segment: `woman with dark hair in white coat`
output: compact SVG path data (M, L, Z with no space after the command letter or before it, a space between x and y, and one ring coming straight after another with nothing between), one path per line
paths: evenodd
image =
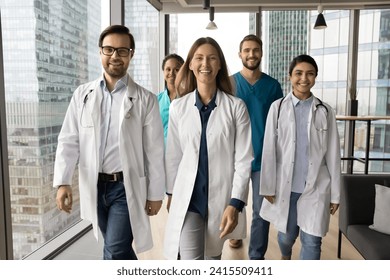
M167 259L177 259L179 254L181 259L220 259L224 242L228 238L242 239L246 236L246 221L245 206L247 202L249 182L253 157L251 137L250 119L244 102L233 96L225 59L220 47L214 39L207 37L198 39L191 48L185 62L178 73L175 84L180 97L171 102L166 152L166 165L168 204L169 213L165 233L164 254Z
M320 259L322 238L328 232L330 215L337 211L339 203L341 167L339 138L334 111L330 106L314 96L311 91L318 73L318 68L314 59L307 55L300 55L291 62L289 70L289 75L293 90L284 98L278 100L273 103L268 114L265 133L261 175L260 192L266 198L259 214L274 225L278 231L278 241L283 259L291 259L292 248L299 234L302 246L300 254L300 259Z

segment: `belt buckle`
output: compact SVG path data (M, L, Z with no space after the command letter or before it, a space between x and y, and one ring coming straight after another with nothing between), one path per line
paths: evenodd
M115 182L119 180L119 174L117 173L113 173L115 174L111 174L113 175L113 179L109 181L111 182Z

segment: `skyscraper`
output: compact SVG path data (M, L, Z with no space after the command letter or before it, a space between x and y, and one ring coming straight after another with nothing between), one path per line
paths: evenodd
M129 73L136 82L152 92L157 93L159 92L159 74L161 70L159 58L160 45L159 26L159 12L146 1L142 0L134 0L126 3L125 8L125 25L129 28L135 39L135 52L129 67Z
M307 53L308 51L308 37L309 33L308 31L309 11L271 11L263 13L264 34L263 43L265 46L265 51L263 59L266 67L265 71L280 82L282 87L283 93L287 94L291 89L290 83L288 79L288 66L291 60L297 55Z
M65 228L79 219L78 192L75 190L75 207L70 215L62 214L56 209L55 191L52 187L53 169L58 134L61 128L64 116L73 92L77 86L93 78L97 78L101 71L98 48L98 37L100 33L100 0L89 1L85 0L22 0L16 1L0 0L1 7L5 81L9 161L14 257L18 259L33 251ZM77 178L73 183L77 186Z

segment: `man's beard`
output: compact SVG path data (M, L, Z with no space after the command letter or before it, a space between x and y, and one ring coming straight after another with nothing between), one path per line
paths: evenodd
M253 71L259 68L261 62L259 61L254 65L253 66L247 65L249 64L245 61L243 61L243 66L249 70Z
M127 71L127 70L123 68L117 69L110 69L110 67L104 67L106 73L110 76L114 78L121 78L126 75Z

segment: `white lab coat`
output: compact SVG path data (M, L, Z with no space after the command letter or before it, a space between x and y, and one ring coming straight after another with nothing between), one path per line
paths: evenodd
M149 218L146 214L144 208L147 200L157 201L163 199L165 190L164 147L163 130L156 96L140 86L128 77L127 91L123 99L120 111L119 138L120 160L123 168L124 182L134 240L135 250L139 253L151 249L153 245ZM100 130L101 116L101 105L103 94L98 79L78 87L74 93L68 108L58 140L53 183L54 187L65 184L71 184L74 171L77 164L79 169L79 183L81 218L92 222L95 237L98 238L97 197L97 187L99 167Z
M334 111L328 104L323 103L327 108L328 113L322 105L317 106L321 102L314 97L308 123L309 139L309 156L308 173L305 188L297 203L297 222L302 231L312 235L323 237L329 229L330 211L330 203L339 204L341 167L339 138ZM280 105L281 99L274 102L271 106L267 119L264 142L260 183L260 195L275 195L275 201L273 205L264 199L260 213L264 219L270 221L278 231L286 232L295 155L296 126L294 110L292 102L292 93L289 93ZM277 117L279 105L280 113L279 120Z
M232 198L238 199L246 203L248 195L248 187L251 171L251 164L253 157L250 122L246 107L242 100L218 90L216 98L216 106L210 116L207 126L207 142L209 166L209 182L208 215L205 237L205 256L216 256L221 254L224 241L229 238L246 238L246 219L245 208L239 215L239 223L233 232L222 239L219 238L220 232L219 227L223 213ZM192 92L172 102L170 108L170 117L169 121L166 154L167 192L173 194L165 232L164 255L167 259L176 259L178 254L180 235L184 220L190 201L193 190L198 168L199 151L202 127L198 108L195 105L196 93Z

